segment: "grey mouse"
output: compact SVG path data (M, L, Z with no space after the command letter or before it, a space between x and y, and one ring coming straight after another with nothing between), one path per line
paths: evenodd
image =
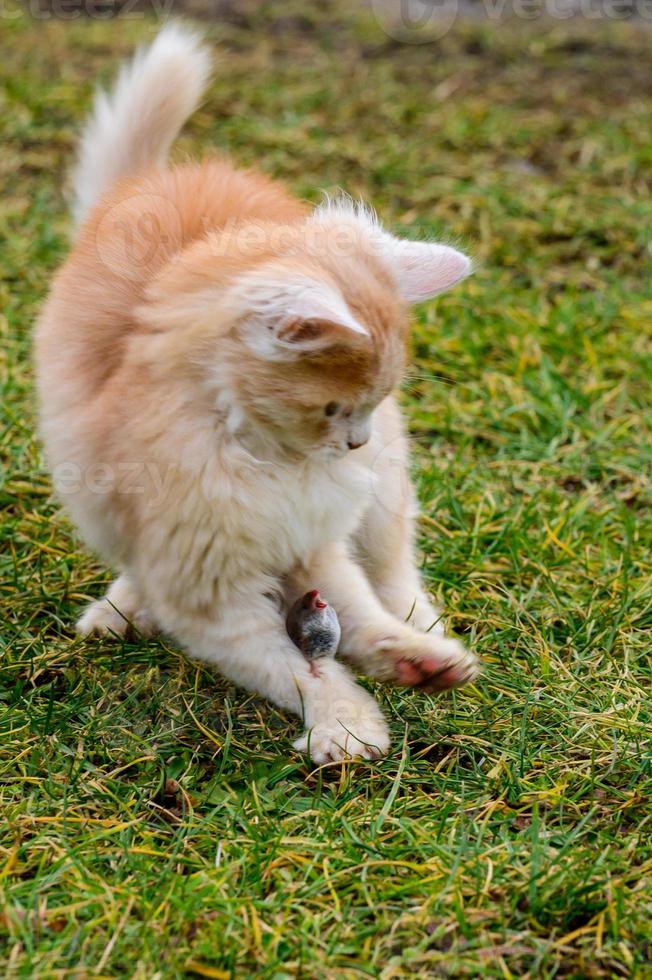
M287 632L294 643L309 661L334 656L340 643L341 631L339 621L334 609L321 596L317 589L308 592L295 602L289 611L286 621Z

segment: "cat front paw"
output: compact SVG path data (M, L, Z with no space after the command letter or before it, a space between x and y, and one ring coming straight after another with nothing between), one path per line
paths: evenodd
M381 642L379 646L387 660L386 678L404 686L413 687L432 692L459 687L471 682L478 676L480 668L478 658L457 639L440 635L427 634L400 640L389 639Z
M349 723L335 719L314 725L293 743L296 750L309 754L312 761L318 765L336 762L356 757L372 760L379 759L387 753L390 745L388 726L379 711L377 717L358 718Z
M111 636L121 638L134 633L147 637L154 635L157 629L154 622L145 610L139 610L132 613L130 617L120 611L105 598L90 603L76 623L76 632L83 637L98 636Z

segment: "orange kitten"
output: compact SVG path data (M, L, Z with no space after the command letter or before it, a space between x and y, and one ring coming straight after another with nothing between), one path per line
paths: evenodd
M409 305L450 287L470 271L469 259L448 246L398 240L382 229L372 214L344 200L311 210L264 176L236 170L223 159L168 169L165 162L170 143L200 97L209 72L209 55L192 33L172 25L124 68L111 95L99 97L84 133L74 181L79 234L69 259L56 278L38 326L36 346L42 433L57 490L86 541L121 572L104 599L91 604L77 624L82 634L163 628L192 655L217 666L227 677L303 717L306 733L294 744L320 763L353 754L375 757L389 749L388 726L375 702L340 661L325 659L312 671L284 629L286 605L307 589L320 589L340 615L343 657L371 676L436 690L464 683L476 674L476 659L455 639L445 637L436 612L420 584L413 554L413 494L408 480L406 440L393 392L402 377Z

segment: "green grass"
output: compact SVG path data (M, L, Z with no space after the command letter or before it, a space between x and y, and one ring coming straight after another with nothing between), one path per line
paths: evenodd
M61 185L96 77L108 78L118 58L154 31L153 20L59 23L22 16L0 20L3 152L0 164L2 457L0 548L2 571L0 943L4 974L13 977L323 977L650 977L651 927L650 629L652 625L650 400L652 296L651 265L652 63L648 35L619 24L458 26L437 44L403 45L385 38L371 18L342 4L291 3L257 8L248 2L210 34L221 46L221 67L206 104L185 131L178 156L216 146L285 180L304 197L339 185L373 203L390 226L459 239L475 253L479 271L462 288L419 311L405 404L414 438L425 577L450 610L453 625L484 658L484 677L469 690L437 697L378 687L394 736L394 751L385 761L315 772L290 749L296 722L190 663L166 642L86 643L74 638L70 625L85 598L98 595L109 574L80 545L52 497L34 433L30 334L50 276L66 254L68 221Z

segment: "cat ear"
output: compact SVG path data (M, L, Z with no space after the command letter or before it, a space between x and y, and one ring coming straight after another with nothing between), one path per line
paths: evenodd
M345 196L332 199L328 198L316 208L311 217L311 222L323 225L331 224L344 229L351 225L364 233L379 256L393 272L403 299L410 303L423 301L449 289L472 272L472 261L461 252L452 247L441 244L399 239L383 229L374 211L370 208Z
M354 317L340 293L332 286L307 276L281 277L272 279L267 276L254 273L242 280L230 298L238 304L243 321L242 334L245 341L256 353L271 359L284 359L295 354L314 352L332 345L339 340L361 340L370 336L365 327Z
M442 293L470 274L472 267L471 260L458 250L442 244L403 240L397 238L387 233L382 234L382 246L385 258L393 271L402 296L408 303L417 303Z

